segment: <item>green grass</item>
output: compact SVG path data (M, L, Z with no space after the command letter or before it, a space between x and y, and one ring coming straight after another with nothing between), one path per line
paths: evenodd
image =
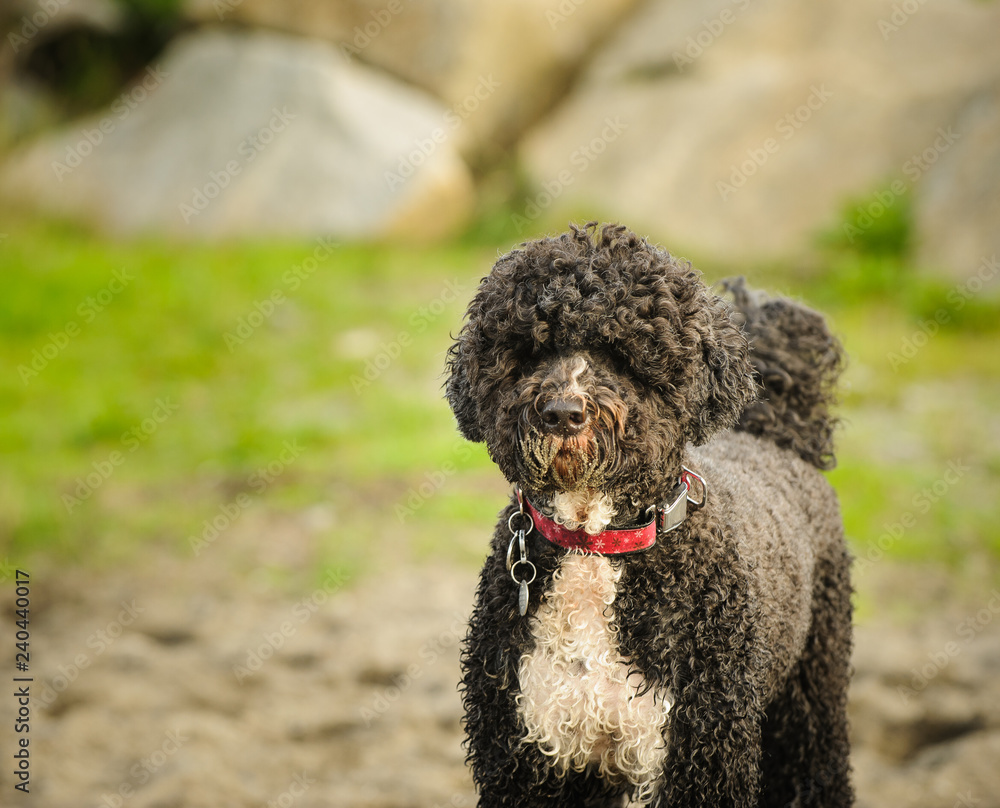
M0 385L0 450L7 460L0 469L0 527L8 556L40 551L71 560L135 551L146 540L168 541L186 551L188 537L242 491L253 498L253 509L293 511L329 502L362 545L385 526L369 526L371 514L391 515L395 497L448 463L465 472L488 473L484 452L462 448L439 392L444 350L492 250L477 246L420 250L396 247L337 246L308 273L316 244L180 246L154 242L111 244L60 225L23 222L1 244L7 292L0 300L0 355L7 370ZM271 484L254 473L280 463L286 442L296 454ZM451 524L483 516L465 504L452 509ZM112 283L117 270L129 281ZM299 266L305 279L289 276Z
M297 524L309 514L326 514L311 527L310 564L370 569L385 552L472 562L486 551L486 534L506 488L481 447L471 447L458 437L440 390L444 352L478 280L510 240L506 226L481 224L464 238L443 246L340 245L319 258L311 274L304 265L318 243L174 244L151 240L115 244L59 223L7 217L0 253L4 284L0 305L0 448L0 553L14 563L37 557L59 564L112 563L136 558L150 542L190 554L189 539L242 495L250 505L239 518L252 525ZM852 359L845 378L838 469L830 475L841 496L848 531L860 558L908 512L914 520L898 539L882 540L886 556L960 566L971 558L995 565L1000 552L993 500L1000 472L995 402L1000 399L1000 305L983 293L955 306L954 285L927 278L894 253L836 249L804 272L788 267L738 268L753 284L801 297L829 314ZM941 310L949 317L902 363L893 359ZM954 484L940 482L955 462L968 467ZM946 489L930 503L920 492L936 483ZM289 275L297 266L306 275L296 287ZM272 463L273 481L254 477Z

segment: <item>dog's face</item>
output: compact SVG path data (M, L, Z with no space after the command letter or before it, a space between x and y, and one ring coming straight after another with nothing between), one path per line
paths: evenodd
M576 229L560 237L533 242L501 258L482 283L467 313L467 321L449 353L447 395L464 436L484 443L507 478L542 500L576 492L600 492L612 498L618 511L633 511L665 497L675 484L686 442L703 443L717 430L731 425L756 394L746 341L724 302L707 289L696 272L623 228L607 226L592 238L589 230Z
M517 450L514 459L518 469L518 479L523 480L525 487L535 491L573 491L586 487L602 489L608 478L616 475L624 455L617 445L624 439L629 409L626 398L634 398L625 379L599 364L588 354L575 352L542 361L535 372L521 378L515 386L515 405L509 414L516 417Z

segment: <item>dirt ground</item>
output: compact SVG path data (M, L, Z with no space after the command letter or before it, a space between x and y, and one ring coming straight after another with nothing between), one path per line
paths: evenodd
M317 587L288 593L255 572L233 574L226 563L200 564L165 554L145 568L96 573L48 572L32 580L30 763L30 796L13 790L15 698L0 696L0 805L52 808L242 808L251 806L373 808L472 806L476 801L461 749L457 654L475 583L475 570L427 563L389 569L346 584L335 570ZM858 582L859 588L877 589L885 603L914 605L907 615L864 617L857 628L852 714L858 804L867 808L1000 807L1000 591L985 589L958 597L945 577L884 565ZM2 583L4 667L13 672L13 579Z

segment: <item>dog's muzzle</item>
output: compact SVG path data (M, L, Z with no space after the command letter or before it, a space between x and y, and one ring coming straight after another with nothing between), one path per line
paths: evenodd
M599 380L590 361L581 355L557 358L525 380L519 396L518 434L525 472L525 481L531 489L569 491L587 487L600 488L604 477L616 460L616 440L623 436L628 409L616 391Z

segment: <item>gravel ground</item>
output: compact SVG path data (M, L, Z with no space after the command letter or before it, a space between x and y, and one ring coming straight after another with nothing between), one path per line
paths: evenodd
M474 794L461 749L457 654L475 583L475 570L426 564L388 570L345 584L334 571L316 588L283 593L257 575L236 575L223 564L196 565L166 554L146 568L89 573L51 572L32 582L31 794L13 791L14 698L0 698L0 804L50 808L241 808L245 806L395 808L474 805ZM905 618L881 616L861 620L857 629L852 714L858 804L864 808L1000 807L1000 608L1000 592L986 588L958 599L943 576L883 565L878 577L868 575L858 584L894 603L906 598L918 605ZM10 577L2 586L7 625L11 626L14 586Z

